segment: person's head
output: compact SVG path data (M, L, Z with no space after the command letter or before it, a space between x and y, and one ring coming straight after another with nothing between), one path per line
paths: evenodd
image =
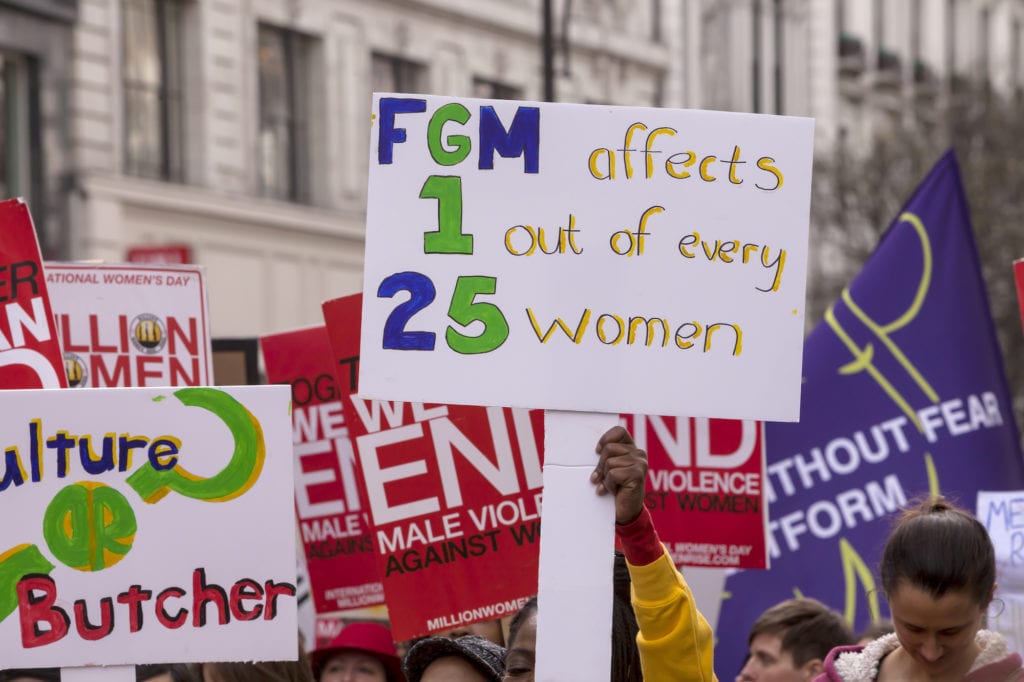
M452 629L434 633L434 636L456 639L469 635L475 635L480 636L500 646L505 646L505 640L501 620L490 620L477 623L462 625Z
M459 638L429 637L421 640L411 647L402 664L408 682L501 682L504 672L504 648L480 636L470 635Z
M197 678L186 664L145 664L135 666L136 682L197 682Z
M618 552L615 561L612 625L612 637L611 682L643 682L636 640L638 626L629 599L629 576L624 557ZM533 682L536 654L537 612L537 596L526 602L510 623L505 665L506 670L504 680L508 682Z
M798 682L812 679L822 671L824 659L833 647L853 643L853 634L841 616L817 600L806 598L786 600L766 610L753 624L749 637L749 656L736 680L744 682Z
M970 666L978 652L975 637L982 624L984 614L994 594L996 573L994 549L985 527L969 513L940 498L931 498L904 513L886 544L880 567L882 586L888 600L893 623L901 646L922 671L932 675Z
M508 643L505 660L505 680L509 682L533 682L536 653L537 607L537 597L535 596L526 602L511 620L509 628Z
M61 677L59 668L34 668L32 669L16 669L0 670L0 682L60 682Z
M298 661L287 662L231 663L207 663L199 664L195 667L196 673L201 682L314 682L307 660L303 657Z
M614 561L613 590L611 682L643 682L642 672L636 640L639 630L631 602L631 579L625 557L622 552L616 551Z
M856 636L856 643L859 645L865 645L879 638L894 632L894 627L891 621L882 619L871 622L863 631Z
M317 682L406 682L401 667L401 661L397 653L390 630L382 624L371 622L353 622L344 627L335 639L326 646L316 650L311 654L313 671Z

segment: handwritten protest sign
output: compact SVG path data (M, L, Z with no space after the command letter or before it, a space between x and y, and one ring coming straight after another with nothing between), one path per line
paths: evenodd
M541 495L541 412L509 409L365 400L353 394L352 373L359 354L360 297L356 295L324 303L324 313L336 358L348 361L338 365L350 434L355 443L370 509L379 569L387 598L393 635L399 640L514 614L537 589L538 536Z
M0 646L5 667L108 665L181 661L294 660L296 653L294 533L289 397L286 387L190 388L171 389L95 389L88 391L21 391L0 393L4 418L0 430L4 454L0 484L0 551Z
M368 522L365 502L359 486L359 474L332 362L333 356L327 332L322 326L266 336L260 339L269 382L290 384L292 395L296 509L317 613L326 613L384 603L384 597Z
M609 427L619 412L794 421L798 419L813 126L812 120L710 112L458 99L404 95L375 95L371 135L360 394L370 398L549 409L545 433L557 432L560 451L546 450L545 483L557 479L560 491L576 499L588 494L596 419L578 419L564 411L606 413ZM538 621L538 680L597 679L607 672L608 650L597 651L584 670L565 651L567 631L595 646L607 641L611 623L602 609L586 610L594 595L564 589L579 571L566 556L589 555L559 519L555 543L546 531L540 557L540 602L547 604ZM606 503L577 525L611 528L611 506ZM605 543L601 533L579 532L584 543ZM610 567L593 586L611 589ZM572 508L560 498L554 508Z
M977 516L988 531L995 549L997 568L997 587L993 603L989 609L989 628L1003 634L1009 641L1010 650L1019 652L1024 644L1024 490L1011 491L979 491L977 501Z
M639 447L647 451L649 467L645 503L674 562L679 565L725 568L766 568L768 564L766 537L768 517L763 485L765 449L764 424L750 421L624 415L624 422Z
M381 95L375 98L368 202L361 391L365 397L600 412L629 412L794 421L798 419L813 123L810 119L693 111Z
M26 204L19 199L0 202L0 388L49 388L68 387L63 371L60 347L53 319L53 314L44 276L38 240Z
M213 384L212 361L205 270L199 266L138 266L112 264L46 263L46 277L64 354L64 366L70 387L193 386Z

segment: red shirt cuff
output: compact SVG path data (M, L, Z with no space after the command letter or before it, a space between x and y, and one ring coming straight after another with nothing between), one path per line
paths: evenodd
M664 551L648 510L645 506L638 517L633 522L622 525L616 524L616 534L628 563L635 566L643 566L653 563L663 555Z

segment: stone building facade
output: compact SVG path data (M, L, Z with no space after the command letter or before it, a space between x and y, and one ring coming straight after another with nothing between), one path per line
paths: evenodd
M133 245L182 244L209 272L214 335L255 335L318 322L321 300L361 290L370 92L376 90L531 99L543 97L541 0L80 0L79 6L57 0L0 2L0 53L7 62L38 64L36 154L46 162L32 169L32 191L23 182L14 193L27 194L41 223L48 256L119 261ZM876 126L905 120L913 108L938 111L960 78L984 78L1002 93L1020 89L1022 0L554 0L556 98L561 101L699 108L813 116L819 153L826 155L839 135L857 145ZM72 43L55 39L71 31Z

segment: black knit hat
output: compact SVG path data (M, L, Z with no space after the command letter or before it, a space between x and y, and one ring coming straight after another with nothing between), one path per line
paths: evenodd
M468 635L454 639L439 637L429 637L418 642L408 651L402 663L402 667L409 682L419 682L426 668L435 661L444 657L455 656L466 660L487 677L488 682L500 682L504 674L504 648L482 637L475 635Z

